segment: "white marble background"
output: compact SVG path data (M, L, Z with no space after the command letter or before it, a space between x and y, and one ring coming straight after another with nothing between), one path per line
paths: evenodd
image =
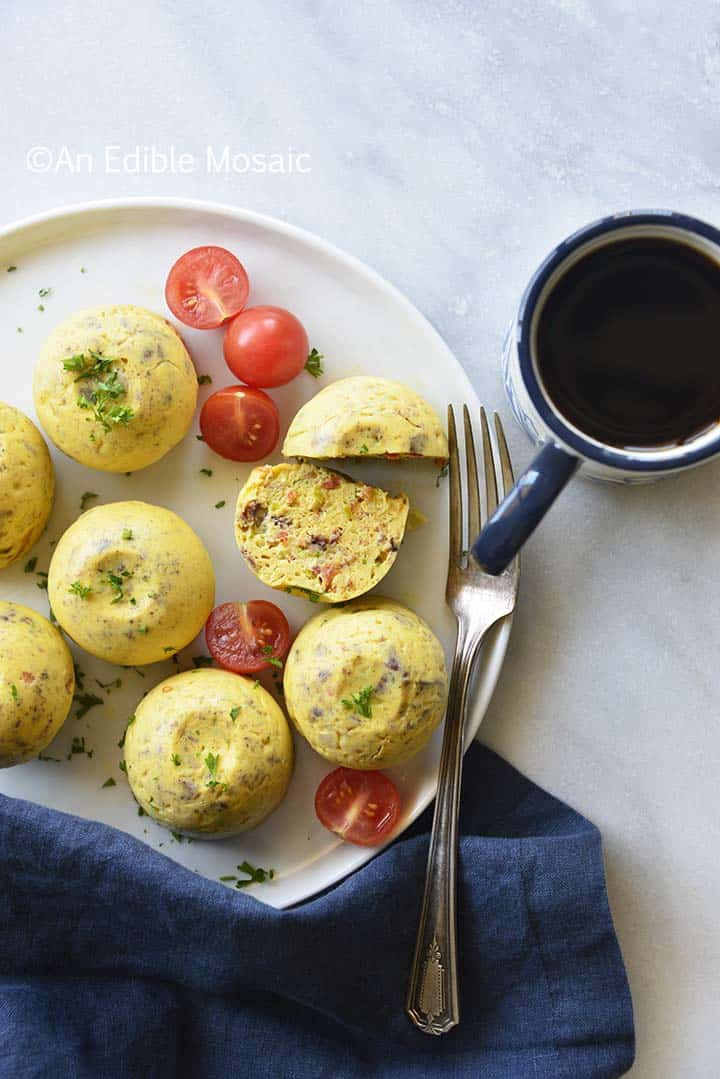
M208 1L128 0L121 4L3 0L0 155L6 221L61 203L119 195L174 194L221 200L274 214L324 235L369 262L407 293L444 334L485 400L510 420L497 373L501 339L520 291L538 260L558 238L604 212L632 206L668 206L720 221L720 5L704 0L688 5L631 0L563 0L501 4L463 0ZM718 895L720 589L718 585L720 466L711 467L646 489L611 489L578 482L563 498L526 552L521 599L508 661L481 734L489 744L599 824L605 838L610 895L634 994L639 1046L632 1079L708 1079L720 1072ZM203 156L207 144L249 152L310 153L309 174L209 176L202 166L189 175L123 175L104 171L103 147L154 144ZM95 155L94 171L29 173L25 152L37 145ZM512 425L510 442L518 466L530 460L530 446Z

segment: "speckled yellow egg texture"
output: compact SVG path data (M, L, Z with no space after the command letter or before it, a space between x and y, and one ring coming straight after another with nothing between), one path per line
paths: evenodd
M192 641L202 628L214 604L214 575L210 557L202 541L185 521L168 509L138 501L127 501L98 506L82 514L61 537L54 551L49 568L48 587L50 603L59 624L84 650L110 663L139 666L166 659Z
M75 683L72 657L63 637L49 621L30 608L16 603L0 601L0 768L16 765L34 758L54 737L66 719L72 702Z
M333 763L359 769L375 769L401 764L422 749L443 717L447 692L447 674L442 646L428 625L411 610L387 598L372 596L318 614L307 623L296 637L285 665L284 686L286 707L294 724L316 752Z
M38 417L47 434L64 453L89 467L112 472L135 471L156 462L185 437L192 421L197 401L197 376L192 361L178 333L164 318L146 309L130 305L102 306L77 313L56 328L43 345L35 368L33 393Z
M24 555L35 543L43 530L52 509L55 485L53 467L46 443L32 421L16 408L0 402L0 569L10 565Z
M126 773L134 796L146 812L161 824L183 833L208 838L218 838L255 828L276 808L285 795L292 774L293 748L289 726L282 712L268 692L254 681L219 669L200 669L179 674L160 683L140 702L125 736Z
M310 595L315 600L332 603L348 600L365 593L382 579L394 563L404 535L409 506L406 495L394 495L313 463L304 462L255 467L239 495L236 510L236 538L239 549L251 569L263 582L271 587Z
M437 413L417 392L394 380L370 376L355 376L333 382L322 390L299 410L291 424L283 445L283 455L322 459L350 457L421 457L445 460L448 454L447 440Z

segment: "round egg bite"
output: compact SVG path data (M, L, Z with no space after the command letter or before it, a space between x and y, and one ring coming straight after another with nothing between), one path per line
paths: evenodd
M164 318L146 309L130 305L103 306L79 312L57 327L43 345L34 373L34 397L37 414L46 433L65 454L89 467L112 472L135 471L157 462L185 436L191 424L197 401L197 372L179 335Z
M426 458L445 460L448 455L448 443L437 413L418 393L398 381L372 376L353 376L333 382L319 392L298 411L289 428L282 449L283 455L321 459L355 457Z
M71 706L75 685L73 661L67 645L59 632L47 619L28 607L7 601L0 601L0 767L9 767L32 759L52 740L66 719Z
M44 528L52 508L55 486L53 466L47 446L40 433L30 419L14 407L0 402L0 569L5 568L20 558L34 545Z
M284 686L285 702L290 718L315 751L332 763L358 769L376 769L403 763L422 749L443 717L447 693L447 674L442 646L428 625L416 614L399 603L373 595L321 613L311 619L297 635L285 664Z
M292 774L293 752L291 732L283 713L269 693L253 680L215 668L187 671L161 682L141 701L127 729L124 748L127 776L134 796L147 814L168 828L197 837L219 838L255 828L276 808L285 795Z
M49 568L48 585L50 604L59 624L85 651L110 663L138 667L165 659L190 643L201 630L213 606L215 586L213 569L207 549L191 527L171 510L138 501L124 501L96 507L82 514L61 537L54 551Z

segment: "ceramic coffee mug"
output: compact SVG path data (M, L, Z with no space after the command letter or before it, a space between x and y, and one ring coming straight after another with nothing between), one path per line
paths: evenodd
M622 240L659 239L687 245L716 263L720 276L720 231L701 221L670 211L626 211L598 221L574 233L550 253L529 282L506 340L503 362L505 386L514 414L540 452L493 515L471 549L475 560L490 574L500 573L515 556L569 480L578 470L589 477L629 484L647 482L704 462L720 453L720 418L692 437L673 445L642 447L613 445L590 436L563 415L548 393L539 370L537 351L537 323L544 306L569 269L586 255Z

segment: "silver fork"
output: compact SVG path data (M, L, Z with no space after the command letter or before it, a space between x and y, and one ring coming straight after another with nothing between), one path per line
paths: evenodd
M469 682L474 662L488 630L514 610L520 568L517 559L501 574L493 577L483 572L467 551L498 504L498 487L501 499L515 483L506 441L499 417L494 415L499 464L495 461L485 410L481 408L480 419L485 500L485 516L481 506L476 452L470 415L466 404L463 408L466 464L467 528L468 543L464 541L462 488L456 427L453 406L448 406L450 514L449 556L446 599L457 620L457 637L448 695L448 701L424 894L405 1010L414 1024L423 1032L441 1036L457 1024L460 1018L457 963L456 920L456 882L457 834L462 762L463 734Z

